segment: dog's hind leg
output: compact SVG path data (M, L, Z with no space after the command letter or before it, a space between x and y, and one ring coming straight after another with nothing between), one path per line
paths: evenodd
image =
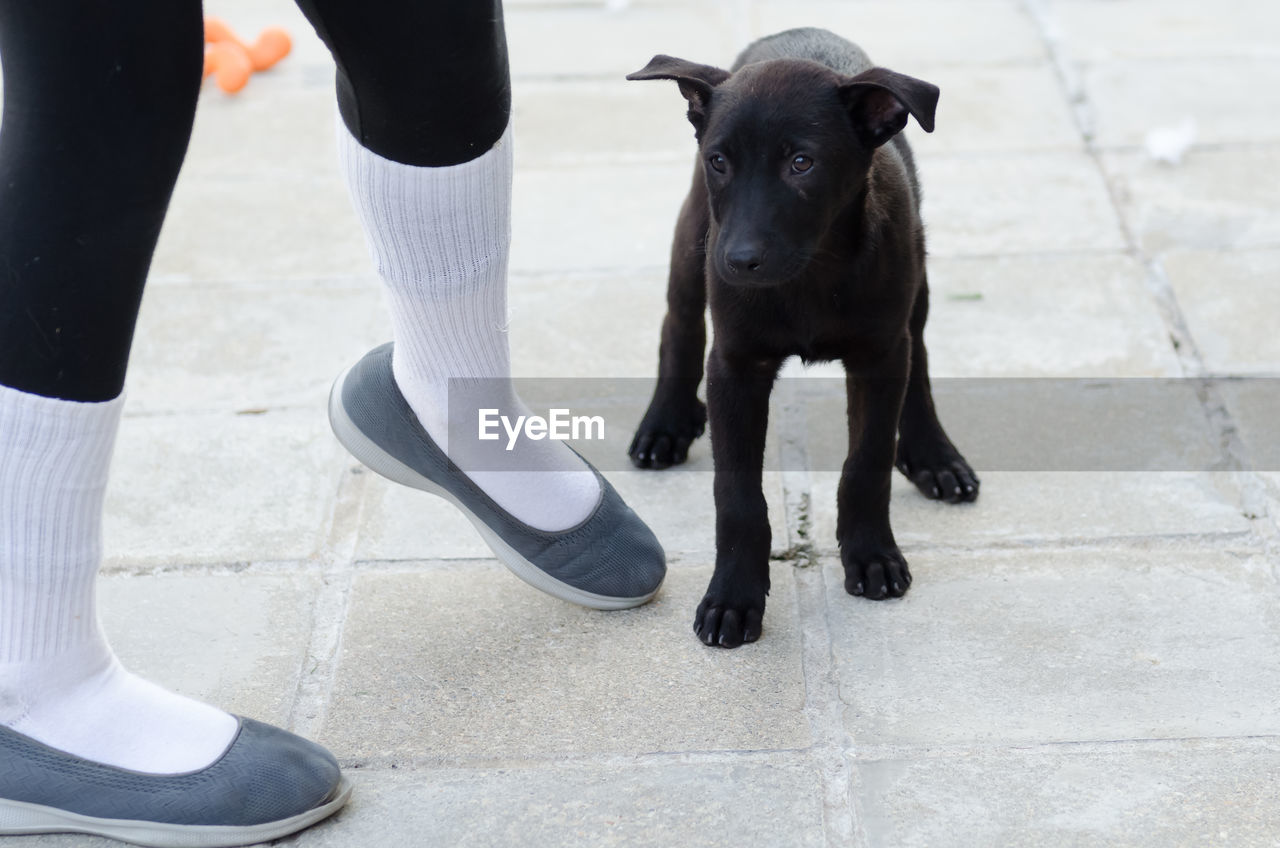
M696 394L703 375L703 359L706 341L705 315L706 301L705 264L709 213L705 183L700 168L695 171L693 186L680 211L672 249L667 296L668 310L663 323L659 352L659 371L654 395L628 450L633 463L640 468L661 469L685 462L690 444L703 433L707 418L706 407Z
M912 342L911 365L907 391L900 419L896 466L926 497L957 503L976 500L979 489L979 479L965 459L950 441L938 419L932 396L924 338L924 327L928 312L928 285L924 279L914 302L910 323Z

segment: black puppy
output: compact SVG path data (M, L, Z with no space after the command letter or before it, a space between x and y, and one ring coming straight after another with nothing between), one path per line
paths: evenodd
M761 482L770 391L783 360L795 354L807 362L842 360L847 376L850 445L839 486L837 531L848 592L873 599L902 596L912 579L889 525L890 475L895 464L926 496L954 503L976 499L979 480L938 423L932 400L923 337L928 301L918 183L911 151L900 133L911 114L926 131L932 131L939 90L929 83L874 66L859 47L824 30L799 28L759 40L744 50L730 71L660 55L628 80L674 79L687 102L700 153L692 188L680 214L674 239L656 392L628 452L638 467L661 468L685 461L689 445L703 430L709 412L697 397L705 339L704 310L709 299L715 333L705 369L715 475L717 559L713 576L693 626L705 644L732 647L758 639L769 581L768 564L771 536Z

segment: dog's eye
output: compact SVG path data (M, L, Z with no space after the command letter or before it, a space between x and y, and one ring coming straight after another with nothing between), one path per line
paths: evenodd
M708 162L713 169L714 170L719 173L725 173L727 163L725 157L722 155L717 153L708 157Z
M798 173L804 173L811 169L814 163L810 157L803 155L798 155L793 158L791 166L793 172Z

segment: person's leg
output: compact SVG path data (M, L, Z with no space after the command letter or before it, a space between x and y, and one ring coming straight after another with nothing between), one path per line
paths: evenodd
M511 386L506 298L512 174L509 77L501 0L373 0L358 5L340 0L297 0L333 54L337 65L340 158L357 211L388 295L395 340L390 356L374 352L358 368L365 378L363 389L341 379L330 412L340 439L367 464L394 479L451 497L500 540L487 539L501 559L528 581L560 597L595 606L630 606L652 597L665 573L664 556L654 536L589 465L560 441L520 439L510 452L476 441L478 408L495 408L512 420L527 411ZM417 423L388 424L398 394L409 406ZM386 420L364 419L380 436L354 423L358 406L366 413L380 404ZM389 359L394 386L379 375Z
M501 380L510 376L506 306L506 279L511 187L510 88L501 3L496 0L381 0L357 5L334 0L298 0L335 56L339 110L345 130L339 144L351 192L388 293L395 333L394 370L397 383L429 434L447 451L448 380ZM533 527L554 532L578 524L592 512L602 495L594 474L562 444L524 442L510 458L510 470L468 468L471 477L506 510ZM456 447L449 454L467 468Z
M296 0L335 59L338 109L346 129L364 149L393 162L416 167L446 167L470 161L490 151L507 130L511 108L511 90L501 0L368 0L359 4L343 0Z
M237 727L232 716L164 692L122 671L101 635L94 610L94 585L99 558L102 497L121 404L119 400L143 283L190 133L200 78L202 23L198 2L42 4L5 0L0 2L0 57L4 72L4 111L0 145L0 690L0 723L54 747L94 760L141 771L178 772L206 766L226 748Z
M122 403L120 396L143 283L190 134L201 77L202 17L198 0L134 0L130 3L0 0L0 60L3 64L4 112L0 132L0 834L42 832L68 825L68 812L89 832L189 845L191 825L227 826L220 839L206 832L200 844L240 844L290 833L341 805L337 762L325 750L285 733L174 694L128 673L111 651L96 616L95 582L100 558L103 496Z
M485 381L485 389L498 389L510 374L506 298L511 183L510 88L501 4L496 0L371 0L357 5L340 0L298 0L335 57L340 118L340 155L352 196L388 294L396 344L393 359L395 380L428 433L495 501L520 520L541 530L558 531L581 523L599 503L602 492L593 472L561 443L524 441L511 453L509 469L481 468L463 454L465 445L448 446L449 380ZM508 412L520 402L510 392L493 402Z
M0 385L43 396L90 402L110 401L120 395L143 284L191 128L200 79L202 28L199 2L45 3L0 0L0 59L5 73L0 149Z

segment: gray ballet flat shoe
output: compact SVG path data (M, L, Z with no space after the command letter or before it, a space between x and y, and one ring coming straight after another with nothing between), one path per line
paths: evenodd
M501 561L521 579L552 596L595 609L609 610L630 608L646 603L655 595L666 573L665 553L653 533L594 468L603 496L591 515L575 527L559 532L544 532L523 523L499 506L443 453L421 425L396 384L392 371L392 343L374 349L337 379L329 400L329 420L338 439L362 464L393 481L443 497L461 510Z
M333 814L346 803L352 791L333 756L322 747L283 730L241 717L238 733L221 757L205 769L177 775L152 775L91 762L47 746L10 729L0 726L0 835L55 833L91 834L155 848L223 848L273 840L301 830Z

